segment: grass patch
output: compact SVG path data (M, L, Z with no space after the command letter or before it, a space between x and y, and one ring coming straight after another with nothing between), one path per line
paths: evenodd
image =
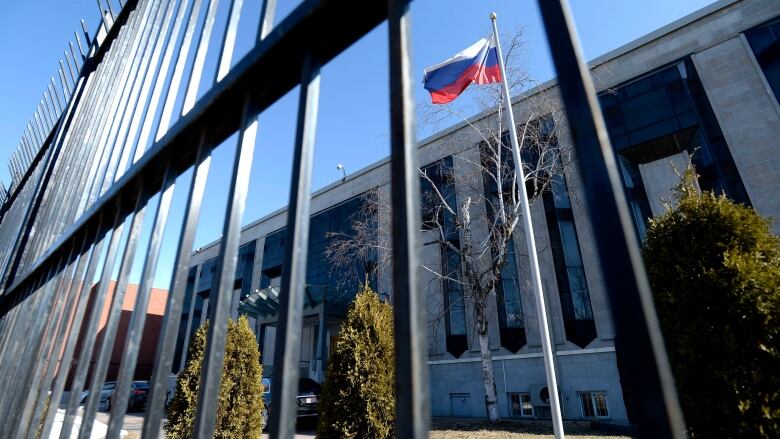
M430 439L437 439L537 439L553 437L553 430L549 421L532 421L501 420L496 423L491 423L485 420L475 419L434 418L431 423ZM575 437L579 439L597 438L602 439L627 439L631 437L600 432L592 428L589 422L573 422L564 422L564 431L567 437Z

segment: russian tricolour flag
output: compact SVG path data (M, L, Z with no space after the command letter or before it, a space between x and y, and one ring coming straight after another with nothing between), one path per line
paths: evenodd
M450 102L459 96L471 83L486 84L501 81L501 75L498 63L498 58L495 39L491 37L490 39L482 38L476 43L447 60L424 70L424 88L430 91L433 104L442 104Z

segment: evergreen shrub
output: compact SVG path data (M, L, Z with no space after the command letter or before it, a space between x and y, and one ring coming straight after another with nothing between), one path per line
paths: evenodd
M689 434L695 438L780 437L780 239L771 232L770 223L749 208L712 193L697 191L695 171L688 169L676 191L677 205L658 218L651 221L644 246L643 254Z
M336 342L329 359L327 372L319 406L319 419L316 436L321 439L337 439L346 438L377 439L392 438L395 413L393 317L391 305L381 301L376 293L364 286L354 300L342 325Z
M262 414L264 406L262 395L262 368L257 342L245 316L241 316L237 321L229 320L228 325L224 363L222 373L214 437L228 439L259 438L262 430ZM176 393L168 408L168 419L164 426L167 439L183 439L192 437L192 429L196 412L200 379L208 328L208 320L193 335L189 346L187 367L178 375Z

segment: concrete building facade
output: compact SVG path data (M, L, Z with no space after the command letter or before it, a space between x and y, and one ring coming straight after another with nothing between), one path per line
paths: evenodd
M598 58L590 63L639 238L644 236L647 220L662 213L678 178L671 164L682 170L690 158L700 175L699 185L751 206L773 220L773 230L780 233L780 104L780 2L772 0L722 0ZM618 423L629 423L630 391L622 387L614 344L615 334L605 290L597 253L586 207L577 166L569 166L564 175L565 199L540 196L532 206L535 238L540 254L542 280L547 300L564 416L569 419L587 419ZM324 254L333 233L349 232L351 218L359 212L365 195L375 190L379 197L389 196L389 160L383 160L313 193L304 328L301 352L301 374L322 381L329 351L339 323L356 287L343 284ZM517 232L505 282L490 299L490 335L501 417L549 417L549 409L534 299L528 285L528 264L522 232ZM428 335L432 415L439 416L485 417L478 342L473 327L473 306L465 299L457 306L448 302L455 292L445 282L424 270L426 300L435 308L446 308L444 323L431 323ZM287 209L281 209L245 227L234 289L233 314L248 313L255 325L267 375L273 373L273 345ZM217 241L194 253L173 372L183 367L189 334L206 317ZM445 163L457 174L479 158L479 141L468 124L460 124L419 142L421 167ZM558 101L556 81L550 81L512 100L518 122L541 103ZM423 263L430 267L447 267L446 253L433 245L422 249ZM392 295L387 272L382 270L371 282L381 295ZM455 179L452 195L459 204L474 188ZM560 145L570 144L565 121L556 118L554 129ZM477 126L495 115L489 111L471 119Z

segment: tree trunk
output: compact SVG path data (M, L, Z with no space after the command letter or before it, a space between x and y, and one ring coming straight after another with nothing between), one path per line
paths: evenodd
M485 312L485 305L484 301L479 301L475 304L476 324L480 347L483 387L485 398L485 402L488 419L492 422L498 421L499 417L494 370L492 360L492 354L490 348L490 342L488 332L488 322Z

